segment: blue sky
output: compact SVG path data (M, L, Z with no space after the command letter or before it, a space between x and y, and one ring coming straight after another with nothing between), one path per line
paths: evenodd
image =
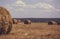
M13 19L14 18L60 18L60 0L0 0L0 6L2 6L8 9Z

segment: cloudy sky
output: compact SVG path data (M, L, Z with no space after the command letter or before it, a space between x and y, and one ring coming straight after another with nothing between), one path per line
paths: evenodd
M60 0L0 0L0 6L2 6L8 9L11 14L12 18L60 18Z

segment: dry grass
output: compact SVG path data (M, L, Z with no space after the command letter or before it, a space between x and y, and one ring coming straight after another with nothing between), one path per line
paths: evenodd
M18 24L13 24L13 27L11 33L7 35L0 35L0 39L60 39L60 25L49 25L46 23L34 23L26 25L27 24L20 23Z

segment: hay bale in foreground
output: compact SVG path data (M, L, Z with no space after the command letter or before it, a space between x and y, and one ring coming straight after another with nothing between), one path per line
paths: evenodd
M31 24L31 20L25 19L24 22L24 24Z
M10 14L7 9L6 9L2 7L0 7L0 34L6 34L10 33L10 32L12 28L12 19Z
M53 21L49 21L48 24L49 25L57 25L57 22Z

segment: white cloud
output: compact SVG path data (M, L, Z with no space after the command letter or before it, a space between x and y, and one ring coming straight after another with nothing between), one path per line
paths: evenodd
M21 0L18 0L16 1L11 4L7 4L6 7L7 8L10 10L12 9L14 11L23 11L25 6L27 5Z
M41 3L41 2L34 5L37 7L47 9L53 9L55 8L51 5L46 3Z
M15 2L11 4L7 4L6 7L7 8L10 10L11 9L13 9L15 11L24 11L24 8L36 8L36 7L30 4L26 4L25 2L21 0L19 0L15 1Z
M25 8L36 8L36 6L30 4L25 6L27 7Z
M55 8L51 5L47 3L43 3L45 2L41 3L43 2L37 3L33 5L31 4L26 4L25 2L21 0L18 0L13 3L7 6L11 8L14 7L12 8L17 7L21 8L19 7L26 8L39 8L48 9L52 9Z
M39 10L44 9L43 12L44 10L50 12L54 10L54 11L57 10L55 11L60 11L60 9L56 9L55 7L50 4L44 2L40 2L35 4L27 4L23 1L22 0L18 0L16 1L15 2L11 4L7 4L7 6L5 6L9 9L12 9L16 11L24 11L27 7L28 9L32 8L30 9L35 8L39 8L41 9Z
M27 4L21 0L19 0L15 2L14 5L18 7L19 6L25 8L37 8L31 4Z
M13 4L16 6L22 6L23 7L27 5L22 1L20 0L18 1L17 1Z

